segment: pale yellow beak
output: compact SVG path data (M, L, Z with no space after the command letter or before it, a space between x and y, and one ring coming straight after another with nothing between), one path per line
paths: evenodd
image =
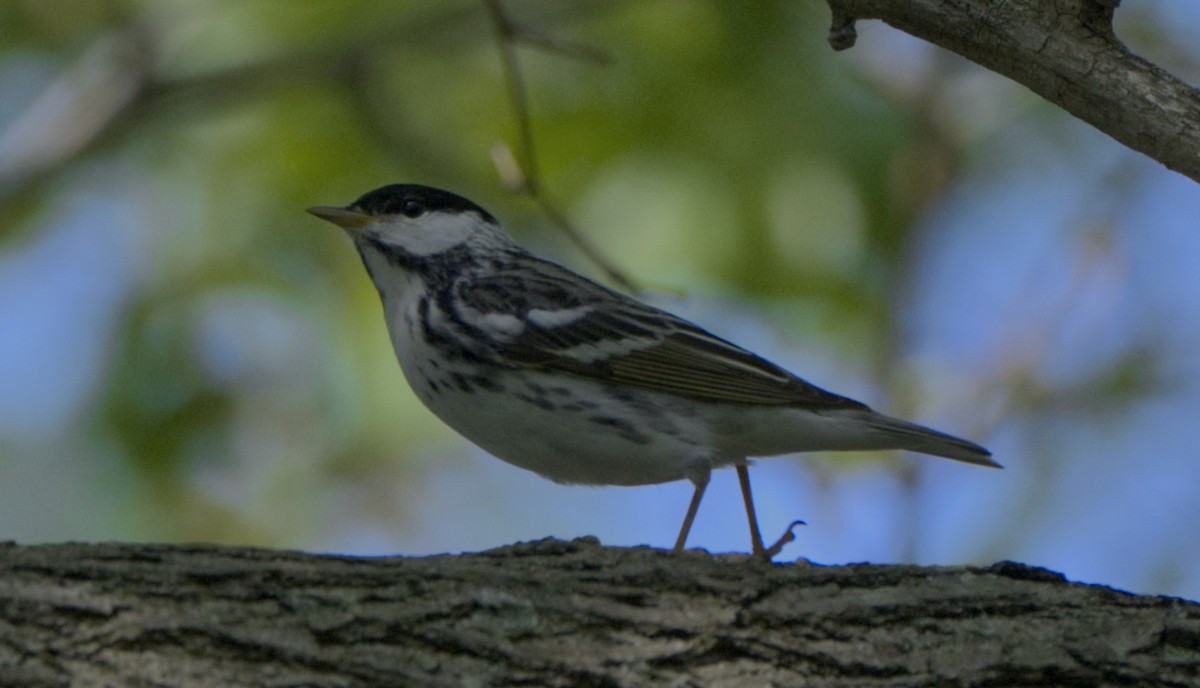
M350 209L327 206L316 206L307 209L307 212L347 230L361 227L372 219L371 215Z

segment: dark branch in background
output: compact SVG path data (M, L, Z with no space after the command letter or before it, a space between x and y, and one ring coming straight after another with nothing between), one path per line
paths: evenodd
M502 143L493 149L493 161L505 185L514 192L529 195L557 228L568 237L587 258L600 268L609 280L630 292L638 291L636 285L610 262L574 225L563 211L547 195L540 172L533 134L524 79L518 63L516 45L521 42L562 55L596 63L608 62L608 55L597 49L550 36L513 21L505 12L499 0L483 0L496 33L506 84L517 125L519 159Z
M154 56L150 37L138 28L112 29L100 35L36 97L20 116L0 134L0 201L20 190L28 183L51 173L78 156L141 97L149 81L149 68Z
M385 126L379 109L361 89L373 86L362 79L375 52L405 40L438 40L443 47L456 40L464 44L475 37L459 29L470 12L450 5L416 22L410 17L374 28L357 36L351 47L312 45L296 51L211 72L168 78L158 73L159 49L155 23L137 20L99 35L0 135L0 203L16 196L33 194L76 161L99 149L121 146L136 136L141 126L166 112L181 122L202 117L213 109L295 83L315 83L331 89L346 85L346 75L355 77L348 90L362 123L372 135L379 135L380 144L401 151L410 161L424 143L399 136L395 126ZM445 159L426 154L419 158L419 164Z
M943 0L826 0L833 14L828 42L837 50L848 49L856 42L855 21L862 19L879 19L900 30L946 48L1023 85L1129 147L1151 157L1167 167L1200 182L1200 91L1129 51L1113 34L1112 16L1120 0L975 0L971 2L947 2Z
M594 539L524 543L479 553L418 558L352 558L244 548L124 544L0 545L0 684L31 688L72 685L309 686L393 686L532 685L545 686L872 686L1193 685L1200 672L1200 605L1179 599L1130 595L1102 587L1069 583L1053 572L1009 562L983 567L773 565L743 556L600 546Z

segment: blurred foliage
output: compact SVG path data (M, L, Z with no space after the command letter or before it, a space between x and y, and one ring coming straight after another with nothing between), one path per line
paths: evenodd
M117 303L89 329L73 325L27 365L49 371L83 345L102 351L101 374L53 431L0 427L0 476L50 455L96 457L100 479L122 484L118 497L89 496L67 522L40 523L38 502L6 512L19 538L132 537L264 543L332 543L329 522L405 522L430 486L422 457L458 466L447 431L409 394L393 361L376 296L347 241L302 211L312 204L342 204L386 182L413 181L454 189L489 208L528 246L598 275L528 199L505 192L489 154L497 141L515 145L518 124L503 81L496 34L482 3L465 0L80 0L70 4L12 0L0 9L0 204L0 251L17 257L70 215L100 238L132 236L117 246L133 267L112 277ZM524 45L518 47L544 187L619 269L654 289L757 304L785 339L803 341L815 365L854 373L860 391L897 398L896 411L951 407L965 397L997 420L1018 405L1069 403L1039 383L1037 354L1013 367L926 362L903 320L933 273L929 242L954 243L973 226L939 227L935 211L952 189L1002 182L962 174L994 137L1022 115L1062 117L1010 85L911 42L893 43L879 26L850 54L833 54L825 43L826 9L821 3L510 1L503 6L522 26L604 51L604 64ZM1069 386L1087 400L1105 395L1120 409L1153 392L1142 374L1155 349L1142 341ZM42 261L48 293L75 278ZM112 201L124 208L117 220L96 221L95 204ZM976 385L959 385L970 365L980 366ZM738 329L736 306L721 316Z

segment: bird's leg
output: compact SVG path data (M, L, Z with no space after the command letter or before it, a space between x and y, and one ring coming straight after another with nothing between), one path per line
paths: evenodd
M759 527L757 522L749 480L748 468L744 463L736 466L737 473L749 524L753 555L760 555L765 552Z
M700 503L706 489L709 479L709 473L705 471L702 478L695 478L693 481L695 485L695 490L687 511L685 518L673 549L674 551L678 552L683 550L689 533Z

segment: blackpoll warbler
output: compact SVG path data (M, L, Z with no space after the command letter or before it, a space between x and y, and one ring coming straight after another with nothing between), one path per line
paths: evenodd
M998 466L983 446L875 412L862 403L824 391L781 368L682 319L607 288L520 248L488 211L453 193L419 185L399 184L376 189L343 208L315 206L308 211L343 228L352 239L382 299L386 322L398 361L415 394L444 422L493 456L561 483L640 486L688 478L696 487L674 549L683 548L712 469L732 465L738 469L755 554L776 552L763 548L749 489L747 459L807 451L905 449L985 466Z

